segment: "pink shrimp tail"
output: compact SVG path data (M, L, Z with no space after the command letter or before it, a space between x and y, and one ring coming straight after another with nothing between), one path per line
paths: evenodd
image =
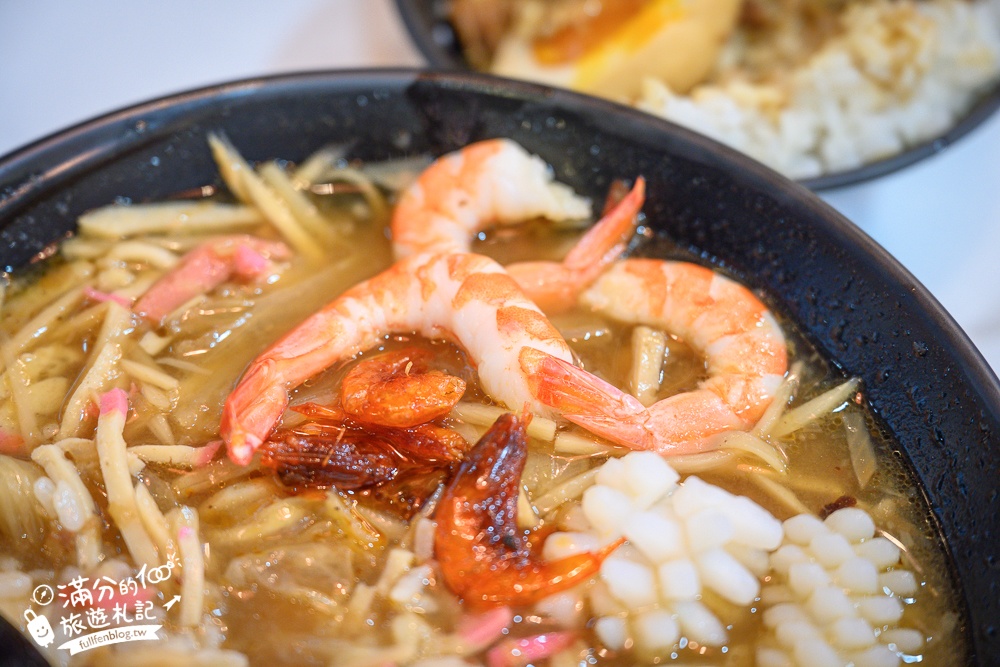
M596 434L633 449L650 449L654 447L653 436L647 425L648 413L645 407L634 397L621 391L612 385L570 363L533 348L523 348L519 358L521 367L528 378L530 388L537 400L559 412L564 418Z
M283 382L273 382L269 377L276 372L273 362L265 361L251 366L236 389L228 398L225 404L220 425L220 432L227 445L228 455L235 464L246 465L250 462L255 452L273 431L288 403L287 390Z
M506 269L526 294L547 313L564 312L575 305L579 293L591 285L609 265L620 258L635 230L638 220L637 216L644 202L645 180L639 177L630 191L582 237L561 262L542 261L534 262L521 262L508 265Z
M714 436L722 432L748 428L749 424L734 412L733 408L717 394L707 389L698 389L661 400L649 407L649 424L655 436L654 449L663 454L688 454L706 451L716 448Z
M570 270L593 270L594 265L598 264L601 271L608 264L618 259L625 249L638 223L638 215L644 203L645 191L645 179L640 176L626 196L598 221L570 251L562 262Z
M733 429L747 428L747 424L719 395L707 389L687 392L659 401L647 409L637 399L586 371L538 350L527 348L520 355L522 370L529 375L532 390L537 399L560 413L565 419L615 443L634 449L652 450L665 455L692 454L714 448L714 435Z

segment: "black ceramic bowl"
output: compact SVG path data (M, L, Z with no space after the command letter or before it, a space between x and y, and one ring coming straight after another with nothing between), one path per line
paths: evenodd
M940 152L976 128L1000 107L1000 81L986 91L966 113L947 132L911 146L902 152L852 169L801 180L802 185L817 191L831 189L863 182L894 172ZM414 43L433 68L453 70L469 70L470 66L465 59L456 33L448 19L448 2L440 0L396 0L397 9Z
M509 136L554 165L560 179L595 197L603 193L613 176L643 174L648 182L647 216L656 233L731 271L764 295L770 306L797 323L814 346L847 374L861 377L873 411L898 441L933 511L966 603L964 626L971 652L954 663L986 663L1000 652L996 623L1000 617L996 547L1000 524L996 507L1000 462L1000 384L970 341L921 285L881 248L805 188L716 143L635 110L568 92L470 74L405 71L359 71L293 75L231 83L154 101L94 120L40 141L0 160L0 266L23 267L53 242L71 232L80 213L123 197L144 202L220 181L206 145L206 133L222 129L250 161L279 157L298 161L323 145L350 143L353 156L374 160L415 153L441 154L482 138ZM18 637L7 636L0 653L10 652ZM659 253L656 241L647 250Z

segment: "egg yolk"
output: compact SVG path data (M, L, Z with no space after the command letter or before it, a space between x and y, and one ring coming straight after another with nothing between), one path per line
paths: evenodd
M579 59L608 39L621 28L628 23L648 4L650 0L604 0L595 5L596 11L583 12L579 19L549 34L537 37L532 44L536 61L545 65L556 65L565 64Z

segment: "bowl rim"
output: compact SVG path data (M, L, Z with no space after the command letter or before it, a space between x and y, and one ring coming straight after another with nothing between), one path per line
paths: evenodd
M971 391L981 398L992 415L1000 422L1000 380L954 319L916 278L872 238L810 190L738 152L704 136L631 107L570 91L464 71L430 71L418 68L359 68L351 69L283 73L224 82L170 94L110 112L57 131L0 157L0 229L18 216L21 208L30 204L38 192L57 190L66 179L99 167L102 161L113 159L142 144L146 138L136 125L148 125L152 129L226 101L259 93L274 95L283 92L347 89L358 85L403 87L418 82L490 95L510 95L529 100L542 100L553 106L589 108L615 115L616 126L635 127L657 126L657 131L680 138L689 145L706 150L712 160L717 159L750 174L755 183L772 190L782 198L796 200L837 243L855 247L884 273L885 280L905 290L907 298L933 321ZM976 656L980 641L976 627L968 629L970 655ZM945 534L940 516L932 514L938 536ZM960 580L956 581L967 608L969 594ZM947 554L952 571L958 575L950 545Z
M906 148L901 152L841 171L800 179L791 179L814 191L829 191L854 185L859 185L896 172L940 153L985 123L1000 107L1000 77L993 85L985 88L981 95L948 130ZM427 25L425 15L413 0L394 0L394 4L410 38L421 54L429 63L430 68L466 71L473 71L459 54L443 45L435 36L435 25Z

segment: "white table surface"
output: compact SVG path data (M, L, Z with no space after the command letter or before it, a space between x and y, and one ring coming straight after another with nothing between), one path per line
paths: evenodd
M410 41L391 0L119 0L0 0L0 155L64 127L117 108L193 87L259 75L302 70L378 66L419 66L425 62ZM998 114L943 153L895 174L867 183L822 194L824 198L895 256L931 291L966 331L994 369L1000 369L1000 123Z

